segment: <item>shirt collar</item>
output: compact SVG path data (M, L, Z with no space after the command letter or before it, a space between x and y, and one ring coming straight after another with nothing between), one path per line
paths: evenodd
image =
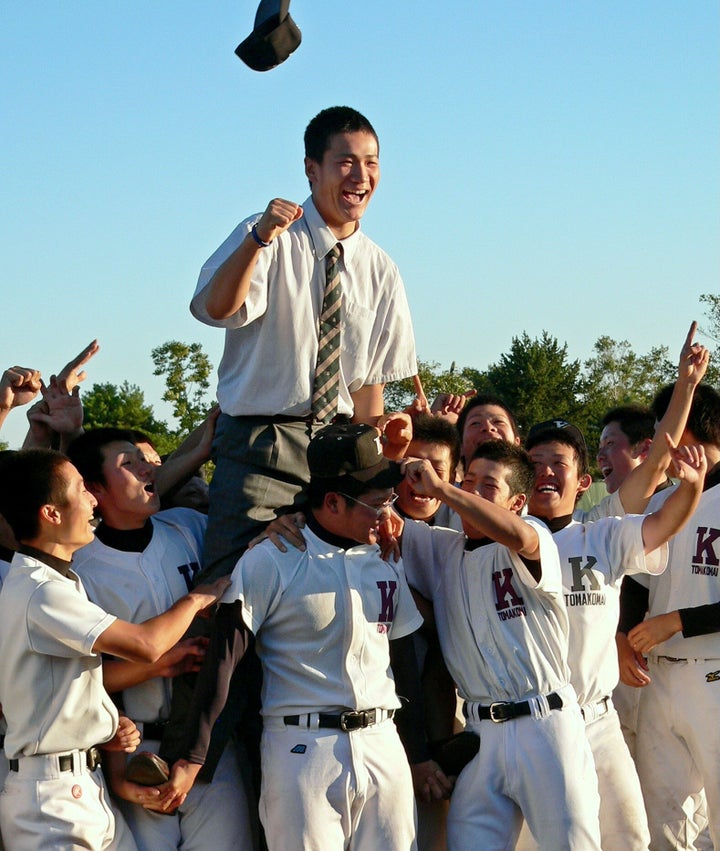
M343 249L343 261L346 267L352 264L359 240L360 230L360 222L358 227L352 235L340 241L325 222L317 210L311 196L303 204L303 219L310 236L317 260L323 260L339 241Z
M38 561L52 568L67 578L71 569L71 562L61 559L29 545L25 544L21 544L18 549L18 553L25 555Z

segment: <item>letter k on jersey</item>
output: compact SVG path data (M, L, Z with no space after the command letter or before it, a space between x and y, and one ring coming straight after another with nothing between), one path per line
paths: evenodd
M376 583L381 595L381 610L377 619L379 622L390 623L394 620L394 597L397 586L397 582L392 580L387 581L377 581Z
M513 574L511 568L506 568L501 572L493 572L492 577L496 600L496 610L501 611L511 607L523 605L523 598L518 594L513 585L512 580Z

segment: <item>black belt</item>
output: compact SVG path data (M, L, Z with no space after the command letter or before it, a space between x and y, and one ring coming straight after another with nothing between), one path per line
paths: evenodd
M87 767L91 772L101 765L101 753L99 749L93 746L85 751L79 753L84 754ZM72 771L73 767L73 753L58 755L58 764L60 772ZM19 759L9 759L9 770L15 772L19 771ZM26 757L31 759L33 757Z
M519 702L495 702L487 706L477 706L474 713L468 712L467 705L463 705L463 713L466 718L476 715L479 720L491 720L496 723L502 723L523 716L528 716L532 714L531 701L521 701ZM546 697L549 709L560 709L563 705L563 699L556 693L552 693Z
M318 713L318 727L340 729L347 732L366 728L378 723L378 713L376 709L357 711L346 711L340 714L332 714ZM284 716L283 720L286 725L296 726L300 724L300 715ZM390 719L394 716L395 710L386 710L385 719Z
M143 740L154 740L161 741L163 737L165 729L167 725L167 721L159 721L157 722L143 722L142 729L142 734Z

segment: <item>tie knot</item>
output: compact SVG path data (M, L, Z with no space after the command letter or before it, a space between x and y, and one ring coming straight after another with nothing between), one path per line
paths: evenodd
M337 261L340 257L342 253L342 246L338 241L326 255L327 259L328 264L329 263Z

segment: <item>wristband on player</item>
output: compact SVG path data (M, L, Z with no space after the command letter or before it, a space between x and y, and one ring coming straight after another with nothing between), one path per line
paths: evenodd
M269 247L270 243L263 240L259 235L257 229L257 223L252 226L250 233L252 237L257 244L261 247Z

